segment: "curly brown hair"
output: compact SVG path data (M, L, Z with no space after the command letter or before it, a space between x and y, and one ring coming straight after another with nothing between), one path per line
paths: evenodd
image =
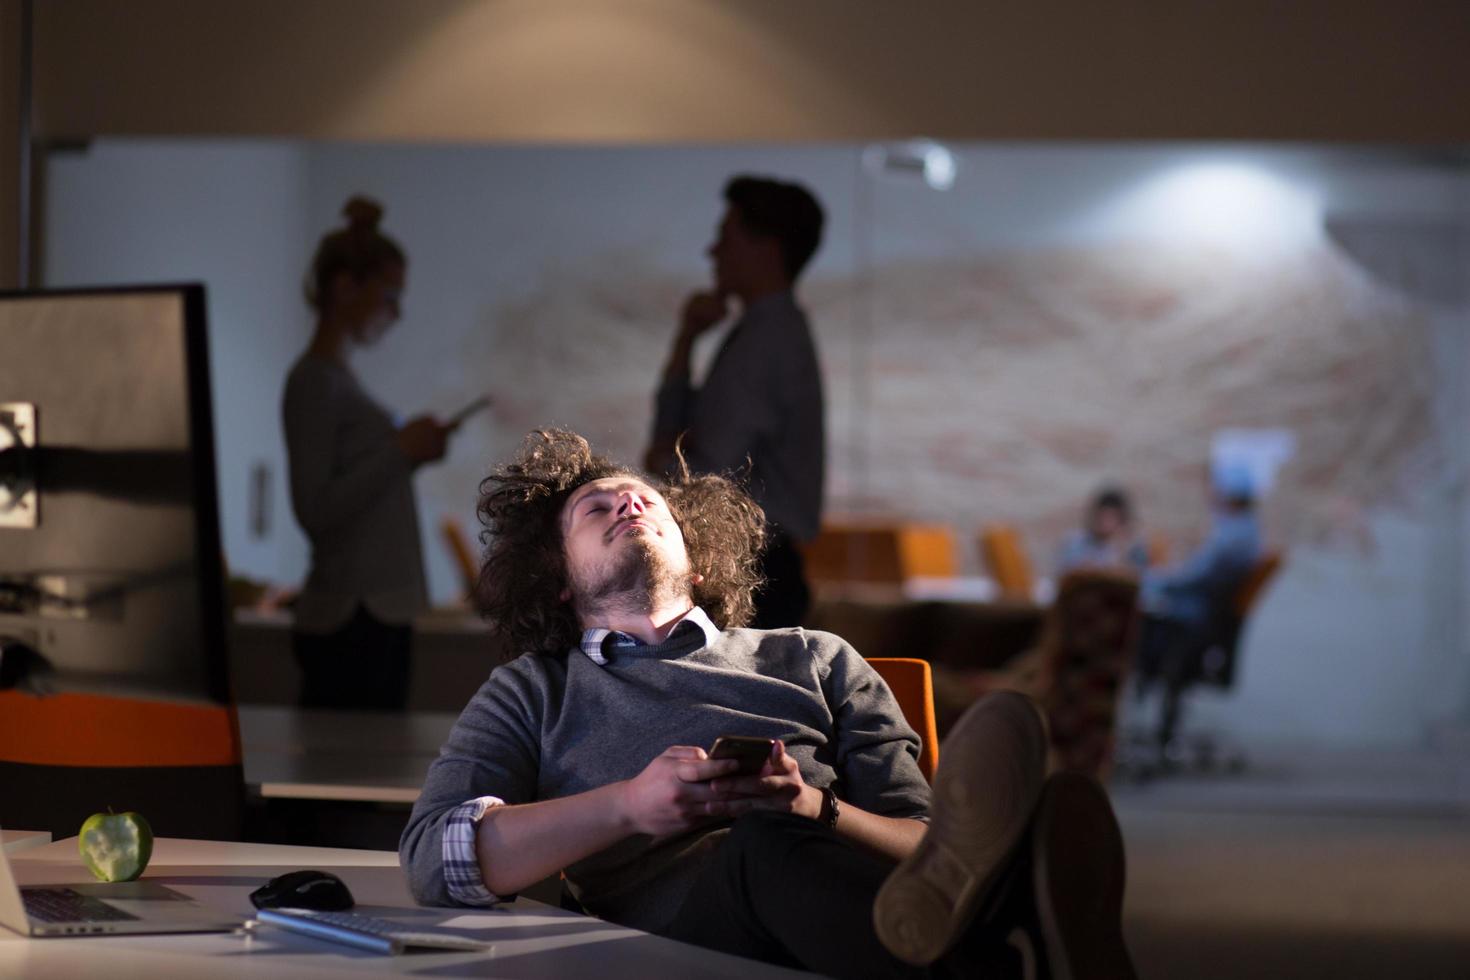
M704 577L691 596L721 629L745 626L754 612L753 592L761 583L757 558L765 544L764 514L759 505L729 479L711 475L692 475L681 459L673 480L660 479L593 453L587 440L571 431L548 429L530 432L515 459L495 470L481 482L478 512L482 525L483 562L475 589L475 604L509 659L528 652L547 654L563 652L577 645L583 630L570 603L560 598L569 583L560 516L567 499L581 485L607 477L628 476L642 481L662 494L683 534L692 572Z

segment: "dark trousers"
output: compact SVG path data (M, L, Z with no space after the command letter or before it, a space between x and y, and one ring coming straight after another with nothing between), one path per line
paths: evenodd
M765 583L755 594L755 615L751 627L758 629L771 629L800 626L811 605L811 593L804 574L804 560L798 543L783 532L770 527L767 547L761 557L761 570Z
M719 951L840 978L1010 977L1017 974L1012 954L1005 946L1005 929L978 920L940 961L928 968L913 967L897 959L878 940L873 922L873 905L877 893L896 863L861 849L814 821L790 814L757 812L738 818L697 881L668 933L669 937Z
M900 977L929 975L894 958L880 943L873 927L872 906L878 890L895 864L857 848L818 823L796 815L756 812L738 819L695 885L668 935L672 938L724 952L838 977Z
M359 607L350 621L334 632L326 634L292 633L293 654L303 674L299 702L303 708L403 710L407 703L412 637L411 626L386 624L376 619L364 607Z
M1176 620L1146 614L1142 621L1135 670L1137 695L1141 700L1155 684L1162 684L1163 694L1156 740L1160 746L1167 745L1177 732L1181 711L1181 699L1185 688L1198 677L1200 657L1203 651L1200 639L1202 627Z

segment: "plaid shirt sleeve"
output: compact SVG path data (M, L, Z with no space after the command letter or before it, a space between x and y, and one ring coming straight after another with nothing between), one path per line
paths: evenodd
M443 873L449 895L457 903L473 906L489 906L505 900L486 889L475 853L475 839L478 823L489 808L505 804L499 798L487 796L468 801L450 811L446 817L442 840Z

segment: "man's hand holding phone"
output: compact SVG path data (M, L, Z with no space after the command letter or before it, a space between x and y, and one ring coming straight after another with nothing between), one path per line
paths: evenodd
M722 817L735 817L754 810L768 810L794 813L816 819L821 812L822 796L820 791L805 784L796 760L786 753L782 740L735 738L726 736L717 740L710 753L712 758L721 753L723 744L732 740L738 746L723 750L724 756L745 760L733 773L714 777L710 784L715 794L714 806ZM757 742L767 745L758 757L753 744Z
M822 793L804 784L796 760L786 754L782 741L725 736L717 740L710 752L696 746L673 746L657 757L636 776L620 785L619 809L631 832L659 837L684 832L713 820L731 818L759 809L796 813L815 819L821 811Z
M619 812L631 831L658 837L686 831L716 818L725 817L724 804L716 796L710 780L735 773L738 763L732 759L711 759L703 748L692 746L672 746L652 761L636 776L620 785Z

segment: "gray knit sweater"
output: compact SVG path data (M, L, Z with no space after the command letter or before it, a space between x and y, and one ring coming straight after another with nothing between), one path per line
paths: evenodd
M809 785L834 788L840 798L864 810L892 817L926 817L931 792L917 765L919 742L882 679L846 642L831 634L791 629L769 631L725 630L715 642L692 649L673 643L618 652L602 667L578 649L554 656L525 655L497 669L467 705L429 772L400 844L400 858L415 897L424 904L452 904L443 876L442 834L447 813L464 802L487 795L515 805L576 794L634 776L672 744L709 747L718 735L731 734L782 738ZM611 921L658 933L669 925L709 853L728 828L728 823L663 840L638 834L565 869L570 889L588 910Z

